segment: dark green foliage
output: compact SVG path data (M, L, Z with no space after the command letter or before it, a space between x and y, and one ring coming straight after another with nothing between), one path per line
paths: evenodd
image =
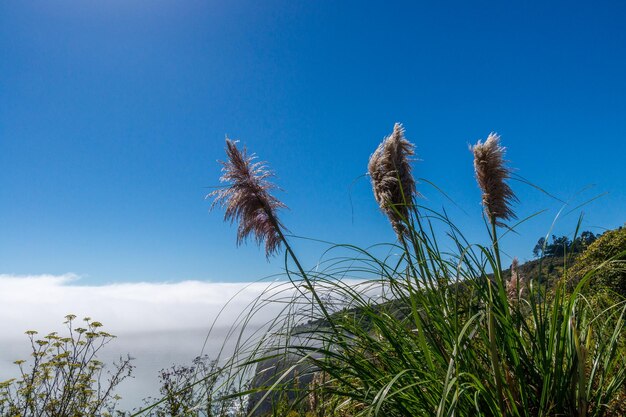
M584 231L572 241L566 236L562 236L558 237L552 234L552 243L548 243L545 237L541 237L538 241L533 250L533 255L536 257L544 256L545 257L562 257L568 254L576 254L581 253L599 237L590 231Z

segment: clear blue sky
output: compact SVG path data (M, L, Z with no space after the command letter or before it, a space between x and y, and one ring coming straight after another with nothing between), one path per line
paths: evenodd
M198 279L218 281L252 280L281 269L280 256L269 263L255 245L235 248L235 228L222 223L222 211L209 212L204 196L218 182L225 135L239 139L272 165L285 192L278 194L290 208L282 218L294 233L308 237L366 245L395 238L372 198L367 178L356 179L366 172L368 157L396 121L403 123L422 160L415 167L416 175L437 183L463 210L456 209L425 183L419 188L434 209L444 204L472 240L483 239L479 200L468 145L496 130L501 135L516 173L565 200L574 196L571 208L602 192L609 194L585 207L585 228L599 231L624 224L626 168L622 165L626 151L626 10L622 2L517 2L215 1L3 1L0 10L0 274L77 273L88 283ZM507 252L527 259L537 238L547 231L560 204L532 188L515 181L520 216L549 208L506 241ZM310 267L323 248L294 242ZM579 210L558 222L557 233L571 233ZM576 196L576 192L591 184L596 186Z

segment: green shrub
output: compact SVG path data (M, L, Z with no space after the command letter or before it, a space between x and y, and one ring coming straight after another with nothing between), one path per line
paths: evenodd
M605 288L622 296L626 296L626 228L621 227L614 230L608 231L602 235L584 251L582 255L578 258L570 272L573 277L578 280L587 275L593 275L590 280L590 287L596 290Z

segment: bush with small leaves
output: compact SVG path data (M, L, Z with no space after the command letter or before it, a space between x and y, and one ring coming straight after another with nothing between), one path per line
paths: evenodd
M194 416L199 415L198 405L202 404L201 409L209 411L205 415L211 415L212 405L210 393L212 392L218 373L215 361L210 360L207 355L195 357L191 366L181 365L175 365L159 372L160 392L163 400L153 409L151 414L159 417L174 416Z
M587 249L577 260L570 272L570 276L576 279L580 279L588 274L592 275L590 281L591 287L598 289L604 288L619 294L623 297L626 297L626 227L620 227L620 228L606 232L590 245Z
M20 376L0 383L0 415L20 416L71 417L124 415L114 410L120 397L114 394L115 388L125 379L131 376L133 367L130 356L120 358L119 362L114 364L109 372L105 372L105 364L98 360L98 355L103 347L116 337L102 330L103 324L88 317L83 319L84 327L75 327L76 315L68 315L65 322L68 332L68 336L61 336L56 331L41 338L37 338L38 332L31 330L26 332L30 340L32 352L32 363L22 360L14 361L20 371Z
M182 417L243 417L245 413L245 405L240 397L231 395L236 391L228 382L220 380L223 371L218 365L216 360L212 360L206 355L195 357L191 365L174 365L160 371L158 376L160 387L159 391L161 398L150 398L143 400L148 405L134 415L161 417L177 416Z

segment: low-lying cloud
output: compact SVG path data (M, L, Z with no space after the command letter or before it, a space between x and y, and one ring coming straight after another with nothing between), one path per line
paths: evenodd
M25 330L38 330L42 336L52 331L64 332L63 318L68 314L75 314L78 320L87 316L104 323L104 330L118 337L103 350L102 358L109 363L121 355L129 354L135 358L135 378L120 385L119 393L124 397L122 405L128 409L141 405L141 399L158 394L157 374L159 370L175 364L189 364L193 358L203 353L216 357L237 317L256 300L279 296L291 296L294 290L288 285L273 283L218 283L194 281L171 283L118 283L96 286L82 284L79 277L68 274L59 276L48 275L30 276L0 275L0 381L17 376L18 368L12 363L17 359L28 359L30 343L24 334ZM270 320L280 314L282 303L267 303L265 307L255 311L246 326L248 332L259 330Z

